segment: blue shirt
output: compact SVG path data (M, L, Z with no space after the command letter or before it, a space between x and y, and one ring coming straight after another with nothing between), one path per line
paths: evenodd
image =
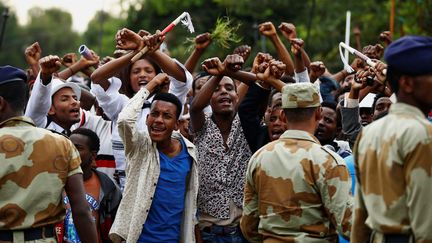
M349 156L344 158L348 170L352 180L352 195L354 195L355 189L355 174L354 159L353 155L349 155ZM346 240L340 236L339 237L340 243L347 243L350 242Z
M153 198L149 213L145 222L140 236L137 242L179 242L180 238L180 230L184 207L186 190L186 179L191 167L192 161L192 157L188 154L186 146L183 140L181 140L182 151L174 157L170 158L161 152L159 150L160 164L160 174Z

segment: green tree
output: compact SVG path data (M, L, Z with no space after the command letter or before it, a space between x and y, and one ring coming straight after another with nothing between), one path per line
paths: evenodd
M93 18L89 23L86 30L83 35L83 44L85 44L91 49L97 52L101 57L108 56L112 56L113 52L115 49L115 36L116 32L124 26L124 20L120 18L116 18L106 12L98 11Z
M60 9L54 8L44 10L38 7L36 7L29 10L29 23L24 27L26 34L25 38L27 45L29 45L37 40L40 44L43 51L43 55L47 55L52 54L61 56L66 53L76 51L78 47L80 35L72 30L72 18L71 14Z
M5 20L6 21L4 34L0 51L0 65L11 65L23 68L25 68L24 59L23 55L25 47L25 43L23 39L25 35L23 29L19 26L16 15L13 11L9 11L6 19L4 15L7 7L0 2L0 26L3 26Z

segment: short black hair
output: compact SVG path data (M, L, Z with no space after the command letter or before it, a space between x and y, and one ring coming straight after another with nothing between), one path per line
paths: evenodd
M316 111L319 107L311 107L307 108L284 108L284 112L286 117L286 120L289 122L296 122L296 123L308 120L314 115Z
M154 97L152 103L153 104L156 100L165 101L174 104L176 107L176 114L177 120L179 119L182 111L182 104L178 98L174 95L170 93L157 93Z
M331 109L335 111L336 115L336 117L337 127L341 127L342 125L340 110L339 112L337 108L337 103L332 101L323 101L321 104L321 105L323 108L326 107Z
M85 128L78 128L71 132L71 135L76 134L83 135L88 137L90 142L89 147L91 151L95 151L98 152L100 148L100 140L97 134L93 131L89 129Z
M24 80L20 81L8 82L0 85L0 96L4 98L9 104L14 111L24 111L24 110L26 106L29 95L28 87L27 83Z
M192 83L192 91L194 96L195 94L196 81L200 79L200 78L207 77L207 78L206 82L207 81L209 80L211 76L206 72L199 72L194 78L193 82Z

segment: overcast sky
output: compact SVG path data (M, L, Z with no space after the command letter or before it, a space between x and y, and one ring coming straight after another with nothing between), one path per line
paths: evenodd
M27 13L29 9L36 6L40 7L44 9L55 7L60 8L63 10L71 13L73 20L73 24L72 28L76 31L81 33L85 31L87 27L88 22L92 19L95 13L100 10L107 11L117 17L121 10L121 8L119 4L119 0L6 0L2 2L7 6L8 6L17 14L20 24L22 25L26 24L27 20Z

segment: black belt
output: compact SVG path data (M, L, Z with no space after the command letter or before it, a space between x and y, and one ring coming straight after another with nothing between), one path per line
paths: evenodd
M23 232L24 234L24 240L27 241L32 241L40 239L49 238L51 238L55 236L55 232L54 225L47 225L49 226L45 226L36 228L32 228L20 230L0 230L0 241L13 241L13 232Z
M385 241L383 242L388 243L409 243L409 242L411 235L395 234L385 234L384 237Z

